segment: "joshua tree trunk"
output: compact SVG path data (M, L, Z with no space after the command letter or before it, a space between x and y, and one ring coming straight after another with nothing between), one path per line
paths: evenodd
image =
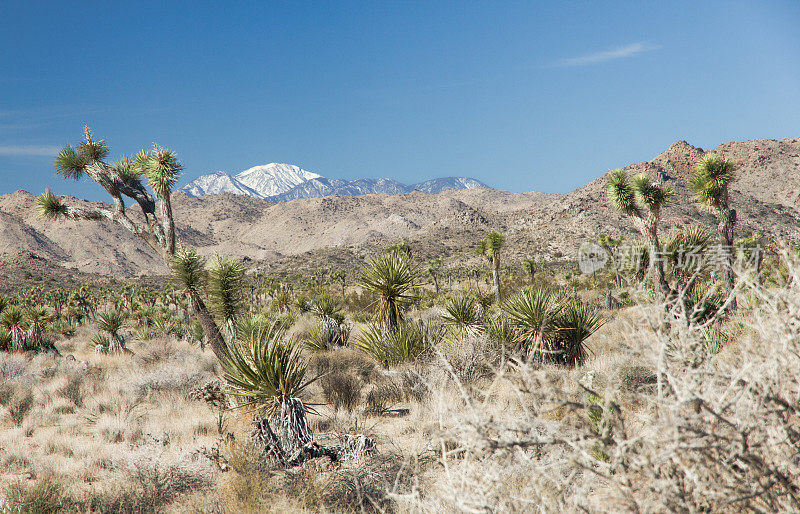
M718 211L719 223L718 227L721 239L723 244L726 257L725 268L723 272L724 282L724 286L727 292L732 292L734 285L733 260L734 231L736 220L736 211L730 208L729 203L727 186L724 187L721 197L720 206Z
M670 287L666 280L663 261L660 257L661 248L658 236L658 225L660 214L660 209L651 209L646 218L640 218L642 233L648 243L649 265L648 273L656 290L664 300L670 293Z
M492 274L495 292L496 303L499 305L501 301L500 278L499 279L500 271L500 266L499 257L495 255L492 259Z
M438 295L440 291L439 285L437 277L435 273L431 274L435 289L435 293Z
M191 307L198 320L203 328L204 336L218 360L225 362L228 354L226 344L217 324L211 315L201 297L195 293L190 293L189 298Z

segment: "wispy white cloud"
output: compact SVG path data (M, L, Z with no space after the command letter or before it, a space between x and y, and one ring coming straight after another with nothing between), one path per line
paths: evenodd
M60 151L60 147L56 146L38 145L0 145L0 156L44 156L51 157L56 155Z
M638 42L616 48L575 57L563 59L556 64L559 66L566 67L583 66L605 62L613 60L632 57L642 53L660 49L661 45L654 45L642 42Z

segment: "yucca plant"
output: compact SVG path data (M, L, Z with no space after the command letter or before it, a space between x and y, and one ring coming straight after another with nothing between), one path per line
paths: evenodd
M737 166L733 160L712 152L703 156L697 163L689 181L690 190L694 193L696 201L705 208L715 212L718 219L718 228L721 240L729 252L723 275L726 291L730 292L733 288L733 255L734 233L736 221L736 211L730 207L729 186L734 179Z
M459 294L446 300L443 306L444 312L441 316L444 325L455 331L459 342L463 342L467 336L481 331L482 327L480 320L476 311L476 303L475 299L465 294Z
M585 345L585 340L601 327L605 322L596 309L586 302L576 298L562 300L560 308L550 321L550 328L548 332L548 348L551 358L568 366L579 366L584 363L587 353Z
M110 343L104 352L113 354L126 352L125 343L124 339L119 333L124 323L125 319L123 314L116 310L110 310L99 313L97 317L98 328L108 334Z
M523 271L528 274L530 279L531 283L533 283L535 277L536 269L536 264L534 258L527 258L523 259L521 263Z
M46 309L42 307L35 306L27 309L26 314L28 322L28 327L26 335L26 343L29 349L38 349L44 345L43 332L45 324L50 321L50 317Z
M518 338L517 330L506 316L501 314L491 318L485 323L484 328L485 332L489 340L503 347L509 347L514 345Z
M392 329L379 324L369 324L362 332L354 346L370 356L387 367L414 360L436 343L441 337L432 327L421 327L413 323L401 322Z
M296 449L311 441L311 436L306 419L306 409L300 397L306 387L317 379L306 379L307 364L293 340L286 338L284 330L274 323L269 325L253 326L242 334L246 337L229 346L229 356L223 361L224 377L232 389L232 393L243 400L242 405L250 405L264 411L269 418L277 419L282 447Z
M540 355L549 350L546 346L549 336L550 322L554 316L558 315L561 308L557 303L552 293L545 288L539 287L524 290L504 302L500 307L517 333L515 341L518 349L531 356Z
M618 169L611 172L608 185L608 198L612 205L625 215L631 217L647 242L650 260L648 269L651 275L655 288L664 297L670 294L671 290L665 276L663 262L657 258L661 249L658 234L658 227L662 208L674 197L674 190L669 186L654 182L644 173L637 175L629 180L623 169Z
M333 328L327 327L320 325L316 325L311 327L306 335L303 339L305 345L310 351L319 352L329 351L335 348L346 346L350 336L350 328L346 325L339 325Z
M396 328L403 318L403 307L414 300L414 288L418 285L420 274L419 270L411 264L409 258L401 251L389 251L369 261L369 265L361 270L359 285L376 295L375 312L376 316L385 327Z
M26 325L22 309L18 306L14 305L6 308L3 312L0 318L0 324L9 332L11 340L10 343L10 349L13 351L23 351L27 349L26 333L27 325Z

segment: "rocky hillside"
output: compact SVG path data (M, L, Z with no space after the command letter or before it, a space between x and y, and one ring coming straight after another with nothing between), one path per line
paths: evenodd
M599 232L622 233L637 237L630 222L610 207L605 197L606 173L585 186L566 194L512 193L484 188L447 190L437 194L415 191L394 195L333 196L294 200L278 204L232 193L193 198L176 192L174 204L181 240L206 255L218 253L238 256L271 268L305 259L319 267L325 260L345 256L344 264L355 265L375 248L406 238L421 258L437 255L457 256L460 262L478 259L470 252L476 240L494 228L508 235L507 263L515 263L524 256L533 255L549 259L574 256L581 241L594 240ZM84 272L124 275L165 273L164 263L143 244L119 228L106 223L50 222L39 219L34 209L35 197L24 190L0 196L0 260L26 254ZM800 139L786 139L778 141L762 140L722 144L716 149L741 164L732 198L739 215L738 235L757 231L795 238L800 221ZM685 142L676 142L652 160L627 166L629 173L647 172L674 185L678 196L664 211L665 231L695 221L713 227L712 217L696 208L686 187L691 166L704 151ZM67 202L80 204L84 201L68 197Z

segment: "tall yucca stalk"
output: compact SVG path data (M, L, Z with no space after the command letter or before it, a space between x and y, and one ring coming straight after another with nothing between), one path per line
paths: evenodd
M656 289L660 292L662 296L667 296L671 291L665 275L663 263L659 258L660 248L658 229L662 207L674 197L674 190L669 186L654 182L644 173L638 175L629 180L623 169L612 170L609 180L607 193L609 200L613 206L626 215L632 217L637 227L645 238L648 244L650 261L649 270Z
M375 314L382 324L390 328L396 327L403 318L403 307L413 300L413 289L418 286L420 274L419 270L411 264L410 260L404 253L397 251L389 251L379 256L373 258L367 266L361 270L359 281L360 286L376 295Z
M476 248L476 253L486 258L490 264L492 273L495 293L495 298L498 303L501 301L501 294L499 274L500 270L500 258L501 250L505 242L505 236L498 231L493 231L484 239L479 241Z
M689 186L699 204L705 208L715 212L718 219L718 228L721 241L725 245L728 256L723 276L725 288L729 293L733 288L734 283L733 268L733 258L734 232L736 221L736 211L730 207L729 192L729 184L734 180L737 167L736 163L730 159L715 153L710 153L703 156L696 165L689 182Z

